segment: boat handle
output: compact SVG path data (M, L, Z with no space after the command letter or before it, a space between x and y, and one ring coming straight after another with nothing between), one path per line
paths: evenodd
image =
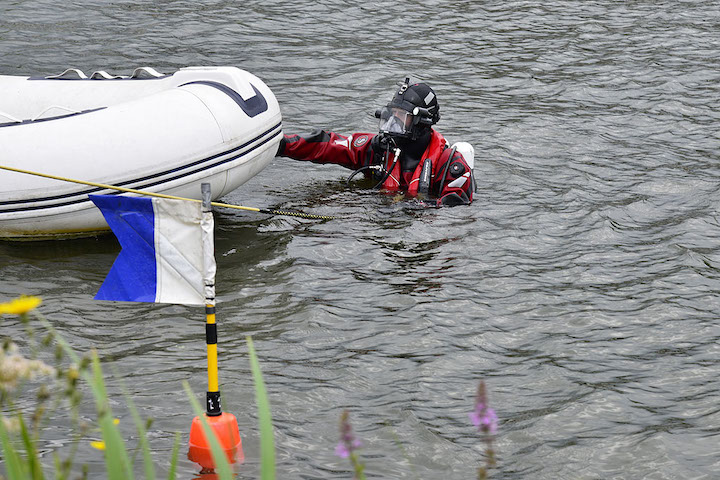
M47 112L52 109L60 109L68 112L72 114L76 114L81 112L80 111L57 105L53 105L48 107L33 118L32 119L31 121L35 121L39 119L43 115Z
M13 122L22 123L22 121L8 114L1 111L0 112L0 116L2 116L12 121Z

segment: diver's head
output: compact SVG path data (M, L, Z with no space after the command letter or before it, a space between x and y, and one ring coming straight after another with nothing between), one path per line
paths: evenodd
M379 126L380 134L387 135L401 143L427 136L433 124L437 123L440 119L438 102L434 90L424 83L409 84L409 78L406 78L389 103L374 114L380 119Z

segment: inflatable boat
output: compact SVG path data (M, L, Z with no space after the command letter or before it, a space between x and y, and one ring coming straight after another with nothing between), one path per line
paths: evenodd
M89 75L72 68L59 75L44 77L0 76L0 166L45 174L56 178L43 177L0 168L0 239L25 240L87 236L108 230L102 215L88 198L88 194L116 194L120 192L68 181L72 179L91 183L200 199L201 183L210 182L213 200L234 190L258 173L273 160L282 135L281 113L274 94L258 77L235 67L189 67L164 75L151 68L143 67L126 76L114 76L102 70Z

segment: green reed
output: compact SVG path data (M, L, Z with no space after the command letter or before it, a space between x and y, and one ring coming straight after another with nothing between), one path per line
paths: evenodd
M97 448L103 451L108 480L134 480L134 459L130 457L126 443L121 434L111 408L97 352L91 352L88 357L80 357L40 313L27 311L19 314L26 331L26 338L35 339L36 333L30 322L31 317L42 325L59 348L55 356L58 367L53 369L34 358L27 359L16 354L13 342L5 341L0 359L5 360L9 351L13 354L9 366L0 377L0 412L10 412L10 416L0 416L0 447L7 480L43 480L48 477L38 452L40 426L48 414L61 407L62 399L69 399L68 403L74 428L78 432L71 443L70 453L63 459L53 452L54 479L63 480L78 476L72 472L75 456L79 445L85 443L86 436L91 432L89 427L81 422L78 411L82 395L78 380L82 379L89 387L95 402L97 417L97 428L101 434L102 442L93 442ZM49 410L41 406L47 403L46 393L39 396L38 406L32 416L34 427L31 431L20 408L15 405L12 394L19 395L26 382L38 376L36 372L41 370L48 374L52 371L55 383L66 384L61 396ZM151 421L143 421L129 395L124 395L138 434L138 450L142 455L144 479L155 480L156 475L147 434ZM200 416L217 466L217 479L230 480L233 476L225 455L214 435L210 434L204 413L186 382L184 386L195 413ZM172 452L168 478L172 480L176 477L180 438L177 433ZM59 365L66 355L72 363L69 367L64 368ZM81 465L81 478L87 478L87 465ZM34 357L39 350L34 343L31 347ZM18 374L11 378L7 372L11 370ZM40 387L41 392L47 392L44 387ZM0 309L0 314L7 313Z
M88 478L88 465L79 465L80 475L73 474L74 459L80 445L87 443L87 435L99 431L102 441L93 443L103 451L108 480L133 480L135 476L135 457L129 454L130 449L122 436L111 408L99 358L95 351L80 357L43 316L32 308L19 312L3 310L8 304L0 304L0 314L19 313L33 358L27 360L18 356L12 342L4 341L0 353L0 366L11 354L17 378L12 378L7 369L0 373L0 413L11 412L10 416L0 416L0 452L5 465L6 480L43 480L48 477L37 448L43 425L49 415L65 403L70 412L74 433L69 452L64 459L53 451L54 478L61 480L72 478ZM276 480L276 459L269 400L252 338L248 336L247 341L250 365L255 389L261 448L261 480ZM489 478L489 470L497 465L492 441L497 430L497 415L488 405L485 383L480 382L473 412L469 415L486 445L484 466L478 468L478 479ZM209 440L218 480L231 480L234 475L223 449L206 421L204 411L187 382L182 382L191 406L201 421L205 435ZM357 453L363 444L352 432L348 411L343 411L340 421L340 440L335 454L350 460L355 480L365 480L365 466ZM138 435L138 446L133 449L134 454L141 453L144 479L155 480L156 474L147 433L152 421L142 419L129 394L125 391L124 396ZM28 423L20 408L15 405L13 395L19 395L24 383L42 375L54 377L51 388L44 385L39 387L35 409ZM81 398L80 379L87 384L94 400L97 416L95 429L84 423L79 413ZM41 347L48 347L54 342L56 346L55 355L56 367L51 367L36 359ZM167 479L172 480L176 478L180 439L178 432L174 442ZM31 318L39 322L49 334L39 342L30 322ZM62 366L66 356L70 361L70 365ZM56 398L51 399L50 391L56 392Z

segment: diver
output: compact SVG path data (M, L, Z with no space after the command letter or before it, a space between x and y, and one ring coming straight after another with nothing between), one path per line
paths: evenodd
M442 135L431 127L440 120L439 106L435 92L425 83L410 84L407 77L387 105L374 113L380 124L378 134L366 133L356 133L348 137L331 132L316 130L307 135L284 135L276 155L323 164L336 164L355 170L348 179L348 185L355 175L362 173L374 183L374 187L392 192L402 191L408 195L423 200L433 199L432 204L438 206L468 205L472 202L475 182L471 166L474 159L466 160L458 148L450 147ZM472 148L468 143L461 143L471 150L465 154L472 158Z

